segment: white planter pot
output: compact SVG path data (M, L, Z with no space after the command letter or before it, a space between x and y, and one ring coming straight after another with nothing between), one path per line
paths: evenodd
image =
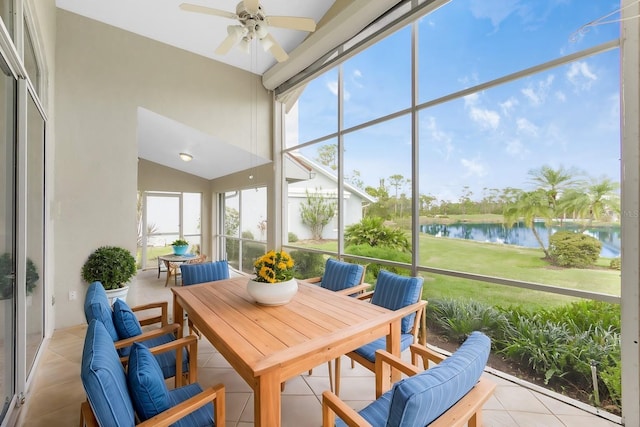
M129 286L124 286L124 287L116 289L110 290L105 290L106 293L109 300L109 304L112 305L115 299L115 298L119 298L125 301L126 301L127 293L128 295Z
M247 291L249 294L258 304L270 306L274 306L283 305L291 301L291 300L297 292L298 286L296 279L292 279L288 281L276 283L266 283L249 280L247 284Z

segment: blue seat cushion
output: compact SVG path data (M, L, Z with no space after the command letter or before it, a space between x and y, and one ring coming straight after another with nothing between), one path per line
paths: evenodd
M125 339L142 334L142 328L137 318L131 309L125 301L118 298L113 302L113 320L119 339Z
M386 337L383 337L364 345L353 351L356 353L370 361L370 362L375 363L375 352L380 349L385 350L386 348ZM402 351L406 350L413 343L414 339L413 334L402 334L401 339L400 346Z
M398 275L385 270L380 270L377 279L371 303L392 310L396 310L418 302L421 296L423 281L423 277L410 277ZM415 313L403 317L401 324L401 334L410 333L415 321Z
M88 324L94 319L99 320L105 327L112 339L112 343L118 340L119 338L117 331L113 322L113 316L112 309L105 291L102 285L99 281L90 283L85 297L84 308L85 317Z
M364 269L361 265L343 262L331 258L326 261L325 270L320 285L324 288L334 291L338 291L358 285L360 283Z
M133 343L129 359L127 375L127 381L133 405L137 414L142 422L172 407L169 392L166 386L162 372L158 363L147 347L139 343Z
M175 350L172 350L154 355L161 369L164 378L170 378L176 375L176 355ZM140 342L149 349L163 344L169 343L175 340L175 336L172 334L167 334ZM188 357L188 353L186 349L182 347L183 367L182 373L187 372L189 368Z
M472 389L479 379L486 365L491 346L489 338L480 332L474 332L456 352L439 364L419 374L400 381L394 385L389 413L388 427L422 427L429 424L445 412Z
M229 268L228 263L225 259L220 261L197 264L184 264L180 265L183 285L189 285L227 279L229 278Z
M380 396L379 398L361 410L359 414L373 426L385 426L388 418L389 410L391 403L392 390L389 391ZM337 417L336 418L335 427L347 427L347 425L344 421Z
M211 426L215 425L213 417L214 410L213 403L207 404L173 424L172 427L188 427L199 426L197 427ZM202 392L202 388L196 383L194 383L169 391L172 407Z
M124 370L109 334L101 321L94 319L90 322L86 333L82 357L81 378L88 400L98 421L99 425L119 427L127 427L134 426L134 411L128 391L127 382Z

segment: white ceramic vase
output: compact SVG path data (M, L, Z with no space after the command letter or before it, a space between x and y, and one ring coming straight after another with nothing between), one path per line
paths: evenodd
M296 279L292 279L288 281L276 283L266 283L249 280L247 284L247 291L252 298L259 304L269 306L274 306L283 305L289 302L297 292L298 288L298 284Z

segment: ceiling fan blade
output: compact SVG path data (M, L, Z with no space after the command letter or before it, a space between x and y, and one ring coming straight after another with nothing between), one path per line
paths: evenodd
M229 34L217 48L216 47L215 53L219 55L224 55L228 53L233 47L237 42L239 40L233 34Z
M234 13L212 8L202 6L188 3L182 3L179 7L180 9L185 11L198 13L207 14L215 16L219 16L231 19L238 19L238 16Z
M316 24L314 20L310 18L297 17L281 16L267 16L266 21L269 26L291 29L299 30L309 32L313 32L316 28Z
M258 11L259 5L259 0L244 0L244 6L247 11L252 14L254 14Z
M264 38L268 40L272 43L272 45L269 50L278 62L283 62L288 59L288 55L275 39L270 33Z

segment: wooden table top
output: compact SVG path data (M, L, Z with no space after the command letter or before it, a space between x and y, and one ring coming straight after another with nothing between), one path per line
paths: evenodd
M273 370L279 370L279 379L283 381L389 333L390 324L400 318L396 312L348 296L340 295L315 285L299 282L299 290L290 303L280 306L263 306L256 304L246 291L247 278L243 277L172 289L177 302L188 314L190 319L234 367L251 386L257 377Z

